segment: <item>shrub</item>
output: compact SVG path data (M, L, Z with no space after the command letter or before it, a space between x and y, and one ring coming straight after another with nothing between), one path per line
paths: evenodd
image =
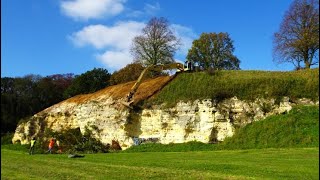
M98 140L93 137L92 132L93 131L89 130L86 126L86 130L84 134L82 135L80 131L80 128L73 129L69 129L61 132L55 132L50 129L45 129L43 136L37 138L37 141L35 145L35 153L41 154L46 153L48 149L48 145L50 138L56 138L60 143L61 152L58 151L58 147L56 145L53 149L53 153L78 153L76 152L83 153L104 153L109 152L109 148Z
M12 139L14 135L14 133L5 133L7 134L3 134L1 137L1 145L10 144L12 144Z

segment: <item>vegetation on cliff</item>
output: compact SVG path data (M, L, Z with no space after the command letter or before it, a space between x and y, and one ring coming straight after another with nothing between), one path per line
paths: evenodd
M297 98L303 98L318 99L319 95L319 68L314 69L282 72L278 71L251 71L238 70L218 71L211 73L204 72L186 73L180 74L157 94L156 96L147 101L147 104L156 104L165 103L169 106L173 106L180 101L192 101L198 99L212 99L221 100L235 96L243 100L253 100L256 98L280 98L286 96L293 100Z

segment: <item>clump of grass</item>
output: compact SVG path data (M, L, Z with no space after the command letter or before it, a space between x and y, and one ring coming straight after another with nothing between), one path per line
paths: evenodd
M154 97L147 101L148 104L159 104L164 103L168 106L174 106L179 101L186 101L211 98L212 99L221 100L235 96L244 100L252 100L260 97L271 98L271 97L276 99L280 97L287 96L291 98L306 98L317 99L319 96L319 68L313 69L287 72L271 71L252 71L234 70L222 71L216 72L213 76L205 72L185 73L180 74L166 86Z
M30 145L28 144L23 145L19 144L3 144L5 145L1 145L2 150L3 149L6 149L18 151L27 152L29 151Z
M133 146L129 148L122 152L178 152L197 151L210 151L215 149L215 148L212 144L208 144L200 142L194 141L190 141L192 142L182 143L176 143L166 144L152 143L142 144L137 146Z

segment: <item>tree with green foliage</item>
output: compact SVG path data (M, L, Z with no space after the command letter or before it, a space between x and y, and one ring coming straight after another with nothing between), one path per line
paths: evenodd
M118 71L116 71L111 75L110 82L111 85L114 85L127 82L137 80L144 68L142 64L138 63L131 63L126 66Z
M64 97L67 98L80 94L83 94L92 93L109 86L109 82L111 75L106 69L100 68L94 68L93 70L89 71L86 72L80 75L75 77L72 83L67 89L64 93Z
M273 61L279 63L292 63L296 69L306 68L308 69L312 66L318 64L319 60L319 0L294 0L289 9L285 14L284 18L280 26L279 31L274 34L273 45L274 43L273 56Z
M7 77L1 78L1 132L13 132L15 129L20 119L30 116L60 101L64 100L63 95L64 91L69 87L73 78L73 74L65 74L63 75L59 74L43 77L36 75L31 74L23 77L19 77L13 78Z
M146 26L142 31L142 35L136 36L133 40L133 44L131 48L131 52L133 56L135 61L147 66L150 65L162 64L166 64L174 62L173 56L175 52L180 44L180 40L174 35L173 31L169 28L169 24L168 20L162 17L160 18L152 17Z
M192 62L198 64L199 68L203 70L213 69L216 70L226 69L227 70L235 70L239 69L240 60L233 54L234 50L233 42L230 37L228 33L202 33L199 39L193 41L191 49L190 48L188 52L187 59Z
M144 69L143 65L140 63L131 63L126 66L118 71L115 71L111 76L110 81L110 85L114 85L123 83L137 80L141 74ZM160 75L167 75L167 73L161 72L147 72L144 76L144 78L153 78Z

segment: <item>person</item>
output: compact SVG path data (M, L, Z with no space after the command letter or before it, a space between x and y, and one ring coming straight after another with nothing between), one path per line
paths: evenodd
M62 153L62 149L60 145L60 141L58 140L56 140L56 144L58 149L58 153Z
M36 141L36 139L34 136L31 141L29 152L29 155L32 155L33 154Z
M49 148L47 152L49 152L51 154L52 153L52 149L53 149L55 143L55 139L53 138L52 137L49 143Z

